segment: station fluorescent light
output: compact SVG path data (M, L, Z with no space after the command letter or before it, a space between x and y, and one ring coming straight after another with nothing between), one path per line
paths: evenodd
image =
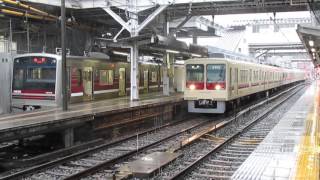
M315 48L311 48L311 52L315 52Z
M309 40L309 46L312 47L314 46L314 41L313 40Z
M124 56L129 56L129 54L124 52L117 51L113 51L113 54Z
M172 53L177 54L181 53L179 51L171 50L166 50L167 53Z
M197 54L192 54L194 53L190 54L194 57L201 57L201 55Z

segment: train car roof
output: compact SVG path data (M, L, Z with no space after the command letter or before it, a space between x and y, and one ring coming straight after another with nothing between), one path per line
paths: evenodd
M109 62L116 63L127 63L127 61L122 61L110 59L110 58L108 59L100 57L76 56L67 56L68 59L77 60L96 60ZM58 61L61 61L61 55L48 53L28 53L24 54L20 54L13 57L16 58L27 57L34 56L41 56L54 58ZM146 64L154 65L158 65L158 63L154 62L139 62L137 63L148 65Z
M42 56L54 58L58 60L58 61L61 60L61 55L48 53L27 53L25 54L20 54L13 57L16 58L24 57L35 56ZM103 60L110 60L110 59L95 57L79 56L68 56L67 54L67 58L74 59L86 59Z
M16 58L25 57L34 56L43 56L59 59L61 59L61 56L56 54L46 53L28 53L24 54L20 54L13 57Z
M273 68L278 69L284 69L294 71L302 71L298 69L284 68L286 67L280 67L268 65L255 63L251 62L236 60L229 59L223 58L194 58L192 59L186 60L186 63L190 62L194 62L192 63L199 61L199 62L204 61L209 61L207 60L211 61L211 59L214 63L214 61L219 62L224 61L222 62L232 63L253 65L263 67Z

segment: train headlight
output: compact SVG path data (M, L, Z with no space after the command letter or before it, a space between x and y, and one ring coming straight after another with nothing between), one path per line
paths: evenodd
M196 88L194 84L192 84L189 86L190 90L195 90L195 88Z
M221 84L220 86L219 84L215 86L215 90L221 90Z

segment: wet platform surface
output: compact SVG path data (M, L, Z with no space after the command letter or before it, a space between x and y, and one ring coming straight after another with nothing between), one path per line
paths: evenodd
M303 95L284 116L280 121L255 150L233 175L232 179L250 180L257 179L265 180L308 179L319 179L319 158L320 148L319 144L320 132L319 124L320 120L319 115L320 80L312 84Z
M92 118L96 115L107 113L123 112L129 109L146 106L146 107L155 105L156 104L163 104L170 103L179 102L183 100L183 95L179 93L173 94L169 96L164 96L160 93L153 93L145 95L140 95L140 101L130 101L129 97L125 97L105 100L95 101L78 104L71 104L68 111L62 111L61 108L55 108L49 109L49 108L32 112L24 112L6 115L0 116L0 132L14 128L24 127L31 126L39 124L44 124L54 122L64 121L72 119L79 119L84 118L88 119Z

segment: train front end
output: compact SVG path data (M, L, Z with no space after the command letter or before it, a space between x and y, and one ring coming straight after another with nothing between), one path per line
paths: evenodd
M186 61L186 87L184 93L184 99L188 101L188 111L196 113L224 113L226 109L227 92L227 88L226 65L227 67L226 61L221 60L205 59L194 59Z
M21 108L24 110L31 110L40 108L42 106L56 106L56 97L55 99L56 91L56 75L57 59L54 55L50 56L45 56L39 53L40 54L27 54L14 58L13 68L12 91L12 106L15 108Z

